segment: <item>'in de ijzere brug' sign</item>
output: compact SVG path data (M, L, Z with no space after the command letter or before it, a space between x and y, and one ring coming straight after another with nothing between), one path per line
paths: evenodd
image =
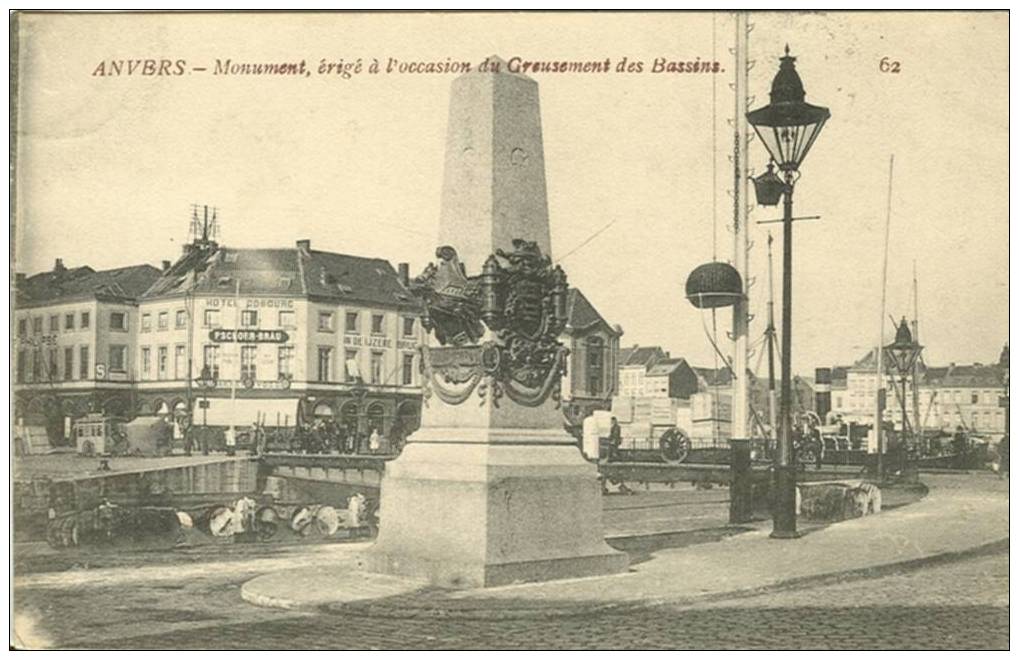
M280 344L287 342L290 337L285 330L231 329L212 329L209 334L210 341L218 343L229 343L233 342L255 344L261 343Z

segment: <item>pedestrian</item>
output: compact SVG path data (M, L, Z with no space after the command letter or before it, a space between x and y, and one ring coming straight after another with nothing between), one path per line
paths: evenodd
M609 438L609 443L608 460L614 460L616 453L622 442L621 432L621 428L616 417L612 415L611 420Z
M236 432L234 426L230 424L225 432L225 440L227 455L231 456L235 455L236 449Z
M341 424L336 424L336 433L335 440L337 453L343 453L347 451L347 445L348 439L345 427Z
M347 512L348 520L348 526L352 528L359 528L363 521L362 516L364 511L365 495L358 493L351 496L348 500Z
M106 542L111 543L114 538L114 525L115 509L116 505L112 504L107 498L103 498L96 510L97 525L100 531L100 537Z
M251 431L254 451L256 455L262 455L263 451L263 446L264 436L261 425L256 420L252 425Z
M1008 435L1003 437L998 446L999 462L998 474L999 478L1009 478L1009 461L1010 457L1009 446L1009 440Z

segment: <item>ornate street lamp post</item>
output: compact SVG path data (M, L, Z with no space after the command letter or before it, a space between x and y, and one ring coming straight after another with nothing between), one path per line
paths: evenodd
M900 458L905 447L905 441L907 421L906 390L906 382L909 375L914 371L914 367L923 347L915 341L904 316L898 325L894 342L883 348L885 360L890 369L899 372L901 386L902 438L900 446ZM914 426L914 431L918 428Z
M778 205L779 196L784 197L783 234L783 261L781 363L780 438L775 467L775 489L772 538L797 538L795 503L795 465L793 461L791 405L792 400L791 345L792 237L792 205L794 184L798 178L800 166L830 115L829 109L806 103L803 85L795 69L795 58L791 56L787 45L770 92L770 104L748 113L747 117L781 174L775 173L770 165L766 174L755 181L755 188L761 205Z

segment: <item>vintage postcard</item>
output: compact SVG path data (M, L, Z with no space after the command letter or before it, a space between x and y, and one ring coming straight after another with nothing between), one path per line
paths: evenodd
M11 14L11 647L15 649L977 650L1009 648L1008 12L333 12L89 13L28 11Z

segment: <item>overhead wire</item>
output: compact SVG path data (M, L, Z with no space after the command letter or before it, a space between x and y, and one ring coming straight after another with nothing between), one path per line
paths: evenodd
M615 224L614 220L600 228L579 244L566 253L556 258L554 262L558 263L582 248L606 230Z

